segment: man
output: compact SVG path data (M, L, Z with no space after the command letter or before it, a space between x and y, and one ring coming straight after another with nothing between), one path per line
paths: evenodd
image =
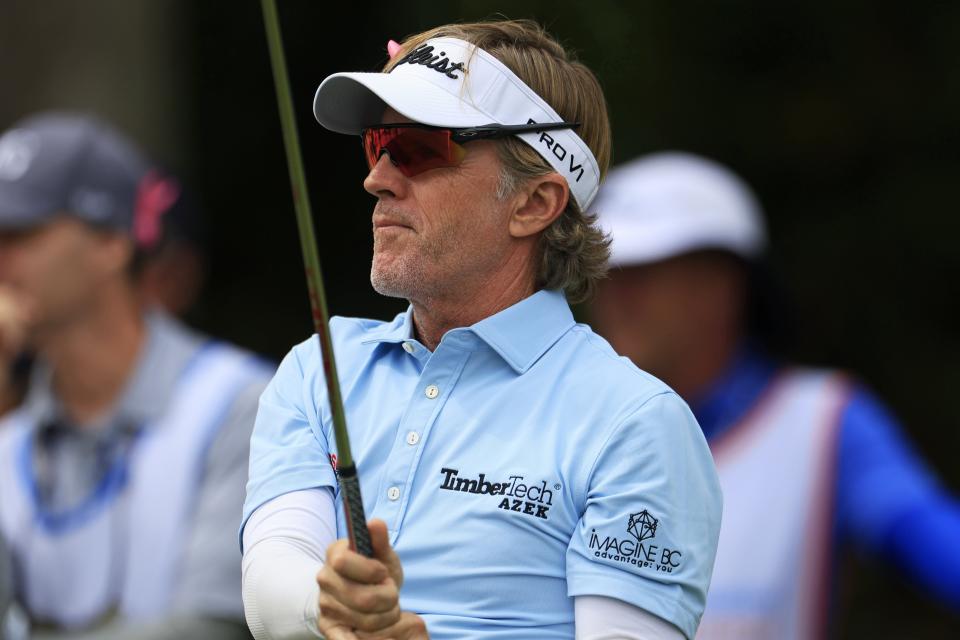
M249 624L257 638L324 637L461 638L690 638L696 630L709 581L721 508L715 476L702 435L684 404L666 386L630 365L583 325L575 324L566 302L585 299L604 270L608 244L586 213L608 163L610 135L602 93L592 73L531 21L447 25L413 37L401 46L383 73L340 73L323 81L313 104L318 122L335 132L361 134L370 170L363 187L378 200L372 215L374 246L371 280L378 293L409 299L410 308L390 322L335 318L331 324L351 438L376 558L367 559L348 549L342 520L332 461L336 454L316 337L293 349L262 397L252 442L244 530L244 596Z
M177 317L182 317L189 312L201 293L206 275L206 259L203 247L201 215L179 184L173 202L163 214L162 234L148 246L141 242L132 271L136 274L136 286L141 302L148 311L157 307ZM27 302L14 289L0 285L0 412L1 416L21 405L26 393L32 362L31 354L24 350L25 328L29 324Z
M760 208L748 187L723 166L689 154L660 152L614 168L597 201L602 223L613 237L611 277L601 284L590 314L598 329L623 354L662 377L690 402L715 457L725 498L724 515L713 581L699 638L816 638L824 634L837 543L846 539L894 564L952 607L960 607L960 508L907 446L895 419L867 389L838 372L797 368L773 361L748 334L748 274L765 248L766 236Z
M88 634L98 638L244 638L238 570L229 531L238 521L245 475L244 465L258 397L270 372L249 354L199 336L159 311L145 313L136 287L141 256L162 239L164 215L178 195L176 182L154 170L128 142L96 119L65 113L45 113L20 121L0 138L0 284L22 308L22 343L37 355L24 403L0 425L0 533L9 547L15 567L15 597L37 634Z

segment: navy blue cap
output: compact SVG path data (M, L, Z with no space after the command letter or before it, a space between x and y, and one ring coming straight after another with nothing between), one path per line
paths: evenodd
M151 245L159 236L159 219L179 196L179 188L174 181L162 177L133 145L105 123L89 116L62 112L50 112L35 115L20 121L0 137L0 229L27 229L47 222L59 215L70 215L95 225L129 233L139 245Z

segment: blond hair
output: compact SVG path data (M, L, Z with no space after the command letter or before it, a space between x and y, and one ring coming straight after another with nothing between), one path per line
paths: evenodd
M467 41L498 59L554 109L564 121L581 123L576 132L589 147L597 160L602 180L609 166L611 151L611 134L605 99L596 77L538 24L530 20L505 20L444 25L410 37L383 70L388 71L408 53L432 38L452 37ZM568 300L575 304L589 299L599 279L605 276L610 240L596 225L597 217L582 210L571 196L564 211L542 234L540 240L540 263L536 279L538 287L564 290ZM503 167L498 193L501 198L513 194L525 181L556 171L534 149L518 138L511 137L500 141L498 148Z

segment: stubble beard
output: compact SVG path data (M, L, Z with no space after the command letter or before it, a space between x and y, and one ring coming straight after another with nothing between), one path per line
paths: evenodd
M452 235L425 241L421 239L400 251L395 248L389 260L386 255L385 241L374 240L374 252L370 275L372 287L381 295L425 303L438 298L447 297L456 287L460 279L459 273L469 261L465 241Z
M476 219L437 230L427 236L418 231L407 237L393 238L374 234L373 253L370 278L374 290L384 296L400 298L425 305L441 300L455 299L468 295L477 274L493 270L497 259L484 244L478 244L478 239L489 235L482 220Z
M420 261L414 260L407 256L388 265L383 264L379 258L375 247L370 276L371 284L376 292L387 297L401 298L409 300L417 298L423 285L416 285L423 282L425 269Z
M384 246L387 242L374 237L374 252L370 275L371 283L375 291L384 296L413 300L422 299L436 283L429 277L427 263L436 261L436 255L442 252L442 247L432 246L424 246L420 243L398 251L395 245L391 259L387 258L388 249Z

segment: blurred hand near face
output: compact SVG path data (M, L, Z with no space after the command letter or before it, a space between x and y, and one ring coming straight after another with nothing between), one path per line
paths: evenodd
M26 298L8 286L0 284L0 383L7 383L5 376L9 375L10 366L23 349L31 316L30 304Z

